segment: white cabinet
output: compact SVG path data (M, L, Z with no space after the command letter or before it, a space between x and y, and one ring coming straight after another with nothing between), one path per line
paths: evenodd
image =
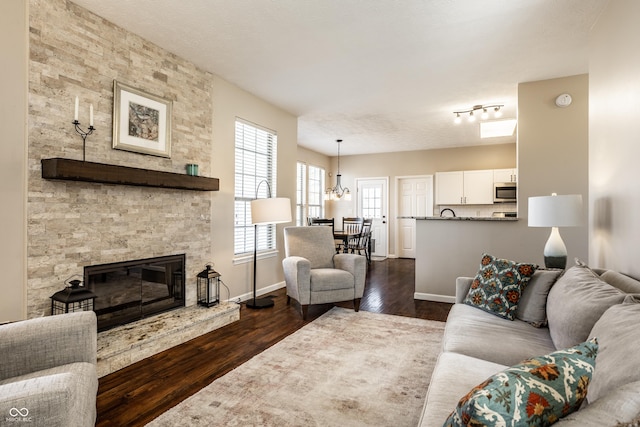
M456 171L452 172L438 172L435 174L436 184L436 205L451 205L462 204L464 192L463 191L464 184L463 171Z
M493 181L499 183L504 183L506 182L513 183L517 182L517 169L495 169L493 172Z
M477 170L471 171L436 172L436 205L449 205L472 204L476 205L487 204L493 204L493 170Z
M464 203L467 204L479 205L484 204L493 204L493 170L476 170L474 171L464 171Z

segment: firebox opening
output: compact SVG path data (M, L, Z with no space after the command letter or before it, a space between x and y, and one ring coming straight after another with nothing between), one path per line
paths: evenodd
M94 306L98 321L98 330L102 331L141 319L148 316L185 306L185 254L175 255L90 266L84 267L84 280L85 286L97 295Z

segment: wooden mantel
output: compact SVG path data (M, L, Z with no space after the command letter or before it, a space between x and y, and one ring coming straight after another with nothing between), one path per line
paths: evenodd
M197 176L122 166L60 158L41 159L43 179L80 181L113 184L155 187L201 191L219 191L219 180L215 178Z

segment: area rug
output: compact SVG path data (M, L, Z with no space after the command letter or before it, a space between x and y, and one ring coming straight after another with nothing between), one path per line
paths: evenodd
M322 316L217 380L148 424L153 427L185 425L194 426L402 426L416 426L419 421L432 371L439 353L445 324L440 322L351 310L335 307Z

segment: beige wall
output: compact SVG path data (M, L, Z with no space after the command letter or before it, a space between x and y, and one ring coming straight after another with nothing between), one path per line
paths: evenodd
M587 222L589 198L588 177L588 108L589 104L588 83L588 74L569 77L519 84L519 114L518 127L519 149L518 158L520 178L519 192L522 202L519 207L521 217L527 217L527 197L549 195L554 192L558 194L581 194L583 198L584 225L579 227L561 228L560 233L567 247L569 263L573 262L574 257L588 260L588 229ZM531 244L542 249L550 231L545 228L534 228ZM561 108L555 105L555 98L562 93L569 93L574 101L569 107Z
M2 131L0 149L0 192L3 202L0 217L2 240L0 247L0 269L2 276L0 283L0 322L19 320L25 318L26 266L25 262L26 240L26 201L25 197L26 181L26 152L27 140L26 133L27 111L28 9L28 2L24 0L0 1L0 50L3 56L2 66L0 70L0 91L2 98L0 105L0 127Z
M590 264L604 268L610 268L640 278L640 265L638 261L638 247L640 240L640 169L637 162L640 157L640 58L637 53L637 47L640 42L640 27L637 20L640 15L640 2L633 0L617 0L609 3L590 35L590 105L589 109L590 155Z
M501 144L475 147L414 151L350 156L341 156L340 165L343 186L350 188L354 196L352 201L327 202L327 216L338 218L355 215L355 182L356 178L379 177L389 177L389 230L388 249L391 256L395 255L395 223L396 219L395 204L396 192L394 186L396 177L419 175L431 175L436 172L462 170L511 168L516 166L516 144ZM332 177L327 176L327 183L331 186L335 185L337 169L337 157L332 157L331 162L331 168L326 171L332 173Z
M325 169L325 171L329 171L331 166L331 158L323 154L313 151L301 146L297 146L297 161L303 162L314 166L321 167ZM329 187L328 175L324 178L327 179L326 184Z
M236 116L275 131L278 136L277 156L278 170L276 193L278 197L287 197L291 199L293 216L295 205L297 138L297 121L296 117L263 101L259 98L218 77L214 77L213 92L214 105L213 112L213 128L214 140L212 158L214 174L220 178L220 191L213 194L211 213L212 252L216 270L222 274L222 279L230 289L230 294L233 299L237 297L246 298L252 291L252 279L253 257L236 260L233 252L234 200L234 141ZM257 283L258 293L265 292L281 286L284 279L281 263L284 254L282 235L282 229L294 223L277 225L277 246L279 250L277 256L259 260L257 268ZM226 290L221 290L222 296L227 297Z
M586 216L588 200L588 80L586 75L519 84L518 93L518 130L519 220L515 222L447 221L418 221L416 272L416 297L423 299L448 300L455 294L455 277L462 275L473 275L477 270L482 253L486 251L495 256L544 265L543 248L550 232L548 228L528 228L527 222L528 197L549 194L554 191L560 194L582 194L585 201L584 211ZM588 258L588 234L586 226L571 228L562 228L560 232L568 250L568 264L572 265L574 256L584 260ZM555 107L554 99L563 92L569 92L575 100L571 106L563 109Z

